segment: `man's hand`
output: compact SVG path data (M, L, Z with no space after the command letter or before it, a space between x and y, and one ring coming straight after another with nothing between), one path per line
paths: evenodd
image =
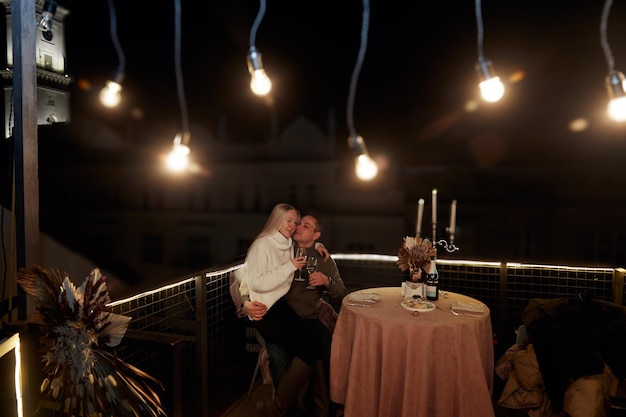
M316 249L318 253L324 257L324 262L328 260L330 258L330 254L326 247L322 244L321 243L317 245Z
M248 316L253 320L257 321L262 319L267 312L267 307L263 303L256 301L248 301L243 302L243 309Z
M308 280L308 285L315 286L325 286L330 284L330 280L329 279L326 275L319 271L317 271L310 274Z

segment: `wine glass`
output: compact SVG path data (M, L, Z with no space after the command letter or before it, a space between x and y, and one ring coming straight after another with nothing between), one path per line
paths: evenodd
M306 248L298 247L296 253L296 257L304 257L306 261L307 258L306 255ZM302 269L301 267L298 271L297 277L293 280L298 281L305 281L303 277L302 279Z
M306 269L309 276L314 272L317 271L317 258L313 256L309 256L307 260ZM306 289L316 289L316 287L315 286L307 285Z

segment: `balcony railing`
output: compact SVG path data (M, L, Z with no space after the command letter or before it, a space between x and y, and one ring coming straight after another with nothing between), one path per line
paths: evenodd
M115 351L119 357L156 377L166 386L161 399L170 416L221 416L247 392L257 356L257 345L245 319L237 319L230 293L230 274L242 265L235 264L216 269L202 270L169 284L110 304L112 311L132 317L126 336ZM596 299L623 304L625 270L620 268L597 268L493 262L467 261L438 259L441 289L465 294L480 300L490 307L493 328L503 346L507 347L514 341L514 329L521 324L521 313L531 298L573 297L585 289ZM334 258L349 291L370 287L399 286L404 277L397 267L396 256L335 254ZM36 387L39 381L31 381Z

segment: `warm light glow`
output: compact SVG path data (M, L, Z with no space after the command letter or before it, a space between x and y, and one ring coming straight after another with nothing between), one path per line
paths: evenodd
M477 100L473 99L469 100L464 104L464 110L469 113L476 111L479 107L479 104Z
M256 69L251 74L251 80L250 85L251 89L256 95L260 96L264 96L268 94L271 90L272 84L264 69Z
M110 108L116 107L120 103L121 99L121 92L122 88L120 84L116 82L112 81L107 81L106 86L101 90L100 95L100 100L103 105Z
M377 165L368 155L362 154L357 157L356 164L356 173L359 178L365 181L373 179L377 175L378 169Z
M569 130L573 132L581 132L585 130L589 127L589 123L587 119L585 118L578 118L573 120L572 120L569 125Z
M9 353L13 350L15 357L14 382L13 388L15 391L17 415L19 417L23 417L24 413L23 412L22 386L21 365L21 357L19 333L17 333L4 340L0 344L0 358Z
M22 391L21 374L21 356L19 334L12 336L16 338L15 347L15 376L14 380L15 386L15 391L17 407L17 411L18 417L23 417Z
M618 122L622 122L626 121L626 96L622 96L620 97L614 98L610 100L607 109L609 117L614 120Z
M181 172L187 169L189 164L189 160L190 148L184 143L188 142L189 134L185 133L185 138L188 139L183 141L181 134L176 135L172 149L168 155L166 160L166 164L169 169L174 172Z
M479 85L483 99L489 102L496 102L500 100L503 96L505 91L504 85L498 76L494 76L479 83Z

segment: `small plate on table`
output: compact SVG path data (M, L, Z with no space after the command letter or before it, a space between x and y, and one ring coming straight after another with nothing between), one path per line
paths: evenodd
M437 308L434 303L427 301L423 302L410 298L402 300L401 305L402 307L410 311L427 312L431 311Z

